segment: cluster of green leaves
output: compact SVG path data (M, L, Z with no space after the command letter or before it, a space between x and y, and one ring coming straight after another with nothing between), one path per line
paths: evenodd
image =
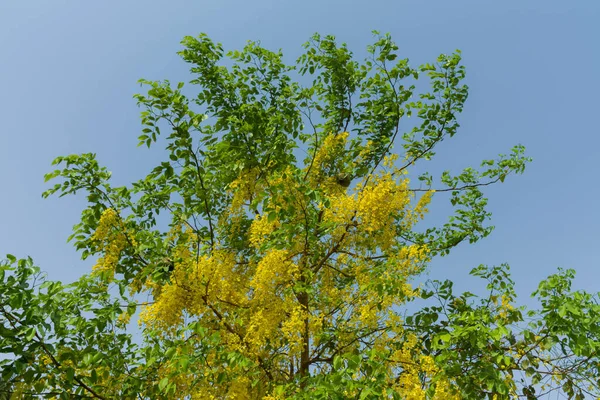
M92 278L84 276L74 284L66 286L59 282L47 280L30 258L22 259L9 255L0 266L0 351L11 356L0 361L2 383L10 382L14 398L30 398L34 395L61 398L76 396L105 398L105 391L98 391L97 384L115 376L129 376L122 384L125 391L129 388L135 392L139 388L140 378L129 374L140 359L140 354L130 335L117 327L117 316L122 313L122 307L136 307L132 304L123 305Z
M429 282L421 297L434 300L438 305L425 307L414 315L407 318L406 323L419 333L427 351L453 380L463 389L466 398L476 399L494 395L508 396L515 391L515 384L519 385L518 394L527 399L543 398L551 392L561 392L569 398L581 399L597 395L600 388L600 366L598 355L600 348L600 308L598 296L581 291L570 291L575 274L574 270L561 270L542 281L532 295L541 306L541 310L528 310L510 305L515 299L514 283L510 278L508 264L495 267L479 266L470 273L487 281L488 295L481 298L468 291L457 296L453 293L451 280Z

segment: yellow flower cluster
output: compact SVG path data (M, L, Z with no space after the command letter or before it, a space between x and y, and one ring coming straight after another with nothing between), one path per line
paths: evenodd
M373 147L374 143L372 140L368 140L366 144L364 146L360 151L357 157L354 161L355 165L365 161L370 156L373 151Z
M349 134L348 132L343 132L341 133L328 135L324 140L321 146L317 151L313 160L313 166L317 171L321 171L337 161L340 161L340 156L344 151Z
M393 363L402 369L402 373L394 382L394 390L401 395L403 399L412 400L425 400L428 398L426 392L429 385L423 385L423 378L430 382L435 378L435 383L433 383L435 390L431 398L435 400L459 400L460 397L457 391L441 373L440 369L436 366L433 357L421 354L417 337L413 334L407 334L401 349L394 352L391 358Z
M460 400L461 397L457 389L452 387L448 379L443 378L436 381L435 386L435 391L432 400Z
M145 325L154 328L160 328L167 333L172 333L174 326L182 321L183 311L185 309L187 296L183 289L176 284L172 283L163 286L159 297L155 298L155 302L146 306L140 314L138 322L141 325Z
M333 226L331 233L334 241L343 237L348 238L345 243L350 243L347 233L350 226L356 226L357 233L354 237L354 243L365 249L373 250L378 247L383 250L387 250L397 242L397 227L404 229L410 229L418 220L422 219L432 196L433 191L426 192L420 199L412 210L409 208L413 196L409 189L409 180L403 176L402 172L395 170L391 172L384 172L372 177L363 187L359 187L354 194L347 194L343 192L333 192L329 197L329 207L325 208L321 205L324 212L323 225L329 224ZM384 162L388 163L395 158L391 157Z
M268 341L279 341L285 339L292 340L291 346L297 345L297 323L289 319L287 321L286 333L280 337L279 328L286 318L286 313L300 318L294 302L291 298L292 294L291 288L298 274L298 266L291 261L289 251L272 249L259 261L250 284L252 290L250 302L252 309L246 332L245 339L255 349L262 347Z
M422 195L412 211L411 215L413 224L419 220L423 219L425 214L429 211L428 207L435 192L435 190L429 190Z
M417 340L416 336L409 334L402 346L402 348L393 353L391 358L404 370L394 384L394 389L404 398L408 400L425 400L425 391L423 390L419 374L421 372L420 365L415 361L413 353L416 346Z
M281 395L275 394L270 394L263 397L262 400L282 400L284 399Z
M245 376L241 376L236 379L232 381L228 389L227 394L227 398L233 400L251 400L251 383L249 378Z
M498 315L500 319L504 319L508 317L510 311L514 309L514 307L510 304L511 300L511 298L504 294L501 297L501 304L499 307Z
M397 277L400 276L407 278L414 276L422 271L426 264L430 259L428 245L411 245L401 247L398 252L390 256L387 263L387 271L392 275Z
M400 322L390 310L395 306L403 305L408 299L418 296L418 291L413 289L409 281L416 273L420 272L429 258L429 254L426 246L404 246L394 253L390 253L385 261L368 259L349 258L345 255L338 256L336 264L324 272L320 292L323 296L318 301L324 304L346 304L350 316L348 321L350 325L362 329L370 330L377 329L384 320L389 319L388 323L401 329ZM353 280L344 288L336 286L334 276L336 271L341 271L348 276L352 276Z
M93 274L99 276L108 281L113 280L115 269L120 259L122 251L129 245L136 246L135 237L131 232L126 232L124 225L118 214L115 210L108 208L101 215L98 226L91 238L95 242L98 244L103 255L92 268Z
M302 349L304 341L303 340L302 335L304 328L304 321L309 318L309 316L305 309L301 305L296 305L292 310L289 316L283 321L281 329L282 335L286 340L290 348L290 355L298 355ZM316 329L312 329L313 333Z
M259 248L268 237L279 225L278 221L269 221L268 218L262 215L257 215L253 221L249 230L249 241L251 245L255 248Z
M244 305L248 301L246 294L248 279L241 271L237 271L234 254L224 250L217 249L210 255L202 255L196 259L188 244L175 247L173 256L177 261L171 274L170 282L162 286L149 285L155 289L153 293L154 303L145 307L140 316L139 323L146 326L159 327L166 330L171 330L180 323L185 312L192 316L203 316L207 311L208 305L219 303Z
M118 316L117 323L118 326L123 327L129 324L129 323L131 319L131 315L126 311L124 311Z
M272 249L266 253L257 265L252 284L255 294L255 298L261 300L270 300L270 296L276 295L282 285L290 286L297 275L298 271L298 266L291 261L289 252L286 250Z
M330 206L326 208L322 205L323 217L323 225L330 224L333 228L331 235L334 242L339 240L344 236L348 226L350 225L355 214L356 206L356 200L354 196L349 196L345 194L330 197Z
M277 346L280 344L280 338L276 328L281 324L285 317L285 315L278 302L270 306L266 306L254 309L250 317L245 325L245 332L244 341L248 346L251 354L259 354L260 350L269 342Z
M384 241L383 246L391 245L390 241L396 238L396 234L393 228L394 220L398 218L410 203L410 196L408 190L408 179L404 179L397 183L391 173L386 173L381 176L374 179L374 182L365 187L358 195L357 216L361 221L363 230L370 234L384 230L382 237Z
M245 202L251 200L256 193L257 189L257 179L260 173L259 168L254 168L250 169L245 169L240 172L237 179L236 179L229 184L229 190L233 195L230 206L231 210L234 211L239 210L243 206Z

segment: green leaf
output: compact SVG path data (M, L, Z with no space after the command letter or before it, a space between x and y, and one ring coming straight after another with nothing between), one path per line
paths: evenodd
M169 383L169 378L165 377L166 378L162 378L159 382L159 384L158 386L160 391L164 391L164 390L167 386Z
M32 341L36 334L36 329L33 327L29 328L28 328L26 332L26 340L29 341L27 342Z

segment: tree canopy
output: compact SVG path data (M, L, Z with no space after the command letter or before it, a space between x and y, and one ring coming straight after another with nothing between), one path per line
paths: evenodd
M180 56L192 67L189 85L141 80L148 92L137 95L143 127L139 145L163 145L165 158L144 178L121 188L110 184L111 173L91 153L58 157L46 180L61 179L42 195L86 193L89 203L69 238L83 257L96 260L91 272L70 285L48 279L30 259L8 255L0 270L0 351L9 355L1 362L2 392L14 398L181 399L478 399L537 398L557 390L573 399L599 393L600 312L596 295L570 289L574 271L562 269L542 282L534 294L542 307L532 311L518 305L508 266L476 267L470 273L485 280L486 296L453 293L451 281L413 284L434 257L446 256L457 246L476 242L492 233L484 188L523 172L528 161L523 145L459 173L415 173L439 151L438 145L458 133L458 119L468 95L460 51L438 57L435 62L414 67L397 55L398 48L389 35L376 34L366 59L358 62L345 44L338 44L333 36L313 36L294 65L285 64L282 52L269 51L255 41L225 55L222 46L204 35L184 38ZM447 198L453 209L445 224L429 225L427 215L433 196ZM429 299L428 305L409 315L405 305L417 299ZM136 320L141 333L134 335Z

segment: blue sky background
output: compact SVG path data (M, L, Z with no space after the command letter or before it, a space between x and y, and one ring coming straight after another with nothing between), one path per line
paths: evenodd
M525 173L486 190L496 229L490 237L474 245L462 245L449 256L433 261L429 277L454 279L461 290L474 289L474 281L466 273L478 264L510 263L520 296L528 296L540 280L560 267L577 268L576 288L597 292L600 288L598 228L600 220L598 173L600 134L598 127L600 80L600 1L565 1L405 0L337 1L246 1L60 1L0 0L0 254L31 255L53 280L71 281L88 271L94 260L83 261L66 240L85 205L85 196L42 199L43 177L55 156L96 151L99 161L112 171L115 185L123 185L141 177L160 161L160 154L135 145L142 128L133 95L141 90L136 83L139 78L189 81L188 67L176 54L183 36L205 32L228 49L240 49L248 39L260 40L266 48L283 49L291 62L302 52L301 45L315 32L334 34L361 58L372 39L371 30L390 32L400 47L400 56L410 58L412 65L433 61L440 54L462 49L467 72L467 82L471 89L458 135L438 148L439 164L455 171L507 151L515 144L523 143L534 160Z

